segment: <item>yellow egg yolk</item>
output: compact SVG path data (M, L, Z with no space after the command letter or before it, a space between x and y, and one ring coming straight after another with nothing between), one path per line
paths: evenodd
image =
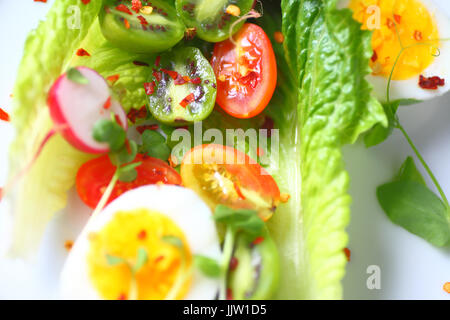
M97 232L89 235L90 247L87 258L90 279L102 298L111 300L120 299L163 300L172 292L174 287L179 288L173 297L177 299L183 299L189 289L191 281L190 273L192 262L192 256L184 235L180 229L170 218L163 214L145 209L123 212L117 212L104 228ZM146 261L138 271L133 275L131 267L137 263L139 250L145 250L147 257ZM168 237L180 239L184 248L179 248L166 240ZM111 264L107 257L114 257L120 259L124 259L124 263Z
M353 18L361 23L364 30L373 30L372 42L373 54L370 64L374 75L389 77L395 65L392 80L405 80L421 74L433 61L439 44L439 34L434 17L420 1L416 0L351 0L349 6L353 13ZM402 49L407 47L399 57L397 64L395 62ZM420 46L415 44L422 43Z

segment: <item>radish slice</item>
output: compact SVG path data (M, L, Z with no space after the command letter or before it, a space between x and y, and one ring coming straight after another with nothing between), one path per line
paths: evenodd
M108 143L99 143L93 137L93 129L95 124L102 119L111 119L111 111L120 120L119 123L127 130L127 117L125 112L118 101L111 99L111 104L105 109L105 104L111 96L108 85L104 78L94 70L86 67L77 67L77 70L90 82L87 84L79 84L68 79L66 73L59 77L50 90L48 98L48 105L50 109L50 114L54 122L56 128L61 128L60 132L70 144L81 151L96 154L107 153L109 149Z

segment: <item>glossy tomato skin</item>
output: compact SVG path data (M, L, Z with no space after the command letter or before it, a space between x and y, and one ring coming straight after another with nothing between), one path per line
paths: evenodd
M268 104L275 90L277 79L277 68L275 56L270 40L262 28L254 24L246 23L242 28L233 38L236 43L226 40L216 44L211 62L217 79L217 104L229 114L238 118L250 118L255 116L262 112Z
M207 144L194 147L185 156L181 165L181 175L184 186L193 190L208 204L213 212L218 204L222 204L235 209L245 209L256 210L261 218L266 221L270 218L280 202L281 197L279 188L272 176L262 167L247 155L231 147L214 144Z
M111 162L108 155L105 155L87 162L78 170L76 181L76 189L82 201L88 206L94 209L100 200L105 190L112 178L116 169ZM165 162L159 159L154 158L138 154L133 163L141 162L142 164L136 168L137 174L137 178L132 182L124 182L118 181L107 203L109 203L124 193L128 191L144 185L155 184L159 182L167 184L181 185L181 178L179 174Z

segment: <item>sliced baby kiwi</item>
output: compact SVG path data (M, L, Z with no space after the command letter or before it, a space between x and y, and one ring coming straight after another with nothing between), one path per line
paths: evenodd
M141 8L133 7L131 1L126 1L106 0L103 8L100 13L99 18L102 32L106 39L116 46L127 51L137 53L144 53L161 52L171 48L182 39L186 28L183 23L179 18L174 7L165 1L157 0L145 1L141 1Z
M176 0L176 8L179 15L187 26L191 28L195 28L197 36L202 39L211 42L219 42L228 38L231 26L240 17L248 13L252 8L254 4L254 0L217 0L213 1L209 0ZM244 20L233 27L233 33L236 33L243 26Z
M255 239L249 239L246 235L242 234L238 235L236 246L230 267L228 283L228 289L234 300L263 300L272 299L275 292L278 286L280 269L278 249L266 229L264 235Z
M178 47L173 50L160 56L156 57L153 67L153 71L148 82L144 84L146 92L149 97L149 107L150 111L155 118L163 123L176 126L182 126L205 119L212 111L215 105L216 93L216 79L212 68L199 49L191 47Z

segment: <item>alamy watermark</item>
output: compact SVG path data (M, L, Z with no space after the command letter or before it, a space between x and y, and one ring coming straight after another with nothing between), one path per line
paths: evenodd
M272 173L278 169L277 165L279 158L279 150L280 146L279 139L279 129L261 129L249 128L245 130L240 128L220 130L216 128L209 128L204 130L202 121L194 123L192 130L187 130L183 128L174 130L168 139L170 143L176 143L172 150L172 156L176 157L180 157L195 146L207 144L222 145L228 146L239 150L252 156L250 157L244 157L236 156L233 149L223 148L224 152L218 152L217 148L210 148L206 147L200 152L195 153L190 157L183 160L187 163L198 164L254 164L258 163L264 167L270 165Z

